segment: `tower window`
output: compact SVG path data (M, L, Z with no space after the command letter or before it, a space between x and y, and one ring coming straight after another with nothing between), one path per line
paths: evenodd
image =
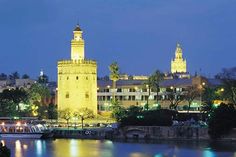
M76 76L76 80L80 79L78 78L80 77Z
M65 96L67 98L69 98L69 92L67 92Z
M87 91L85 94L85 98L87 98L88 100L89 96L88 92Z
M67 80L69 80L69 77L67 77Z
M86 77L86 80L88 80L88 77Z

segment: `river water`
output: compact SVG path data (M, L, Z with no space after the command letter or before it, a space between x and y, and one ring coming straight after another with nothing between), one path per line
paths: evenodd
M15 139L1 139L2 143L11 149L12 157L236 157L236 143L224 142L217 143L215 142L205 142L183 141L161 141L153 143L154 142L141 142L137 141L131 142L115 142L108 140L90 140L68 139L45 140Z

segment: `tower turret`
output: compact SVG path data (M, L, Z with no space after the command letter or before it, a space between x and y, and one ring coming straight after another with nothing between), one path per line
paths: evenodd
M73 34L73 39L71 41L71 59L74 60L83 60L84 58L84 41L82 37L82 33L83 33L80 27L78 26L80 25L77 25L73 32L74 36Z

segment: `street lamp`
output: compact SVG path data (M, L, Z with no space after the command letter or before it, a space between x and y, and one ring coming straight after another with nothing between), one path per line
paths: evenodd
M224 92L224 88L221 88L220 91L223 92Z

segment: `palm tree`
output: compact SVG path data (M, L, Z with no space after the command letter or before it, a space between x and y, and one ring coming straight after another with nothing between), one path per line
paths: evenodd
M112 80L112 91L113 89L112 94L112 101L115 101L116 100L115 97L116 81L120 80L119 79L119 67L117 63L118 62L114 62L109 66L110 74L110 80Z
M158 94L160 91L160 82L164 79L164 75L161 71L157 70L150 76L151 85L153 89L154 88L156 92L156 100L158 105L158 101L159 99Z
M144 107L144 109L149 110L149 99L151 92L152 82L153 84L151 76L147 79L148 80L144 82L144 84L148 91L147 90L148 93L147 102Z

